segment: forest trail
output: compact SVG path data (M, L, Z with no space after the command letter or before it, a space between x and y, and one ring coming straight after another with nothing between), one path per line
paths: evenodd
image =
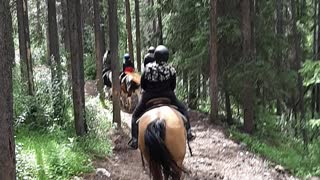
M200 113L195 111L190 112L191 123L193 130L198 137L190 143L193 151L193 156L191 157L188 150L184 162L184 166L190 173L185 175L185 180L213 180L217 179L236 180L287 180L296 179L295 177L283 172L277 172L274 167L270 165L271 163L246 150L244 146L236 143L228 138L224 133L222 128L210 124L206 115ZM129 139L130 125L131 115L126 113L121 114L123 125L123 132L113 132L109 135L114 145L113 152L113 156L100 160L95 161L94 165L96 169L103 168L110 172L110 178L98 178L95 172L84 176L83 179L88 180L108 179L117 180L146 180L150 179L148 174L144 172L141 161L140 152L137 150L131 150L126 146Z

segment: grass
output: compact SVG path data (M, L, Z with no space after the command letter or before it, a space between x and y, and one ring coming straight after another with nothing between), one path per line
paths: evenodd
M98 98L93 98L86 102L87 121L89 132L85 137L76 137L74 133L74 128L70 127L63 130L58 127L45 129L31 130L26 126L19 126L16 130L15 134L16 146L17 168L17 179L22 179L26 180L33 179L45 180L49 179L56 180L60 180L69 179L74 176L78 176L84 173L88 173L94 170L92 163L94 159L107 156L111 154L111 143L108 139L106 133L111 128L111 124L109 120L110 112L100 107Z
M246 144L249 149L254 152L259 154L275 163L279 164L283 166L292 173L297 176L306 178L312 176L320 176L320 144L318 143L309 144L308 151L303 149L303 144L298 141L290 140L284 137L280 137L272 140L273 142L268 142L267 138L260 138L256 136L250 136L246 134L242 133L235 129L229 129L230 137L235 140L240 141ZM274 141L277 141L276 144Z

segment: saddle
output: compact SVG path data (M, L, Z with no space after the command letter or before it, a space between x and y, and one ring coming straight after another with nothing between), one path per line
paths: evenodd
M145 112L149 111L149 110L163 106L168 106L176 110L182 118L185 124L186 122L187 124L187 119L178 109L178 107L171 104L171 100L169 98L163 97L157 97L159 98L154 98L149 100L149 102L148 100L146 104L147 110Z

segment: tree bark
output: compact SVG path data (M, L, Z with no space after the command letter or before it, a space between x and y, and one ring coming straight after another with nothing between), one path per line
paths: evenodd
M97 89L100 95L100 100L104 100L103 82L102 79L102 72L103 66L102 61L104 53L103 44L103 39L104 41L103 34L101 28L101 20L100 5L100 1L98 0L93 0L94 14L94 19L95 39L95 44L96 64L96 73Z
M162 9L162 5L161 0L158 0L159 8L161 8L157 10L158 26L159 30L158 28L159 34L159 45L163 45L164 41L163 40L163 32L162 17L161 13Z
M225 106L226 110L227 120L228 125L232 125L233 124L232 113L231 108L230 95L227 89L225 89Z
M296 23L297 23L298 18L296 14L296 4L295 0L291 0L291 7L293 23L292 26L292 31L294 43L294 68L298 75L297 90L298 88L298 98L297 96L298 102L298 112L300 112L300 129L302 133L303 138L305 146L307 144L307 140L305 126L305 119L304 100L304 94L302 78L299 72L298 71L300 70L301 66L301 45L300 47L301 34L298 32Z
M50 58L49 59L51 70L52 80L51 78L52 88L53 102L54 118L58 118L61 124L62 117L63 115L63 110L62 108L63 98L62 77L61 66L59 50L59 41L57 24L56 13L56 0L49 0L47 1L48 5L48 21L49 43L49 54Z
M218 74L218 69L217 42L217 0L210 0L210 51L210 80L209 78L210 84L210 100L211 104L210 115L211 121L216 123L219 122L218 115L218 82L217 78Z
M320 60L320 3L318 3L318 20L317 24L318 28L317 41L317 52L316 50L317 56L316 55L317 60ZM315 110L319 115L320 111L320 83L318 83L317 85L316 83L315 92Z
M251 1L249 0L242 0L240 1L241 11L241 29L243 41L242 48L243 54L243 58L245 58L246 59L248 63L250 63L252 56L253 51L252 42L252 29L251 24L252 26L251 13ZM254 128L254 90L252 77L248 76L245 79L243 91L242 99L244 114L244 131L248 133L252 133Z
M37 37L38 45L41 45L43 41L42 39L43 39L42 29L41 24L41 2L42 1L38 0L36 2L36 12L37 26L36 24L37 28L36 27L37 31Z
M277 49L276 61L277 73L279 74L281 70L281 66L283 59L283 55L282 48L278 48L280 47L281 47L281 43L280 42L282 39L284 31L283 28L283 13L282 11L283 7L282 0L275 0L276 6L276 31L277 41L278 51ZM281 115L282 110L281 109L281 99L282 98L278 97L276 103L277 115Z
M136 54L137 60L136 58L137 64L137 68L140 73L141 69L141 40L140 23L140 11L139 0L135 0L135 8L136 24Z
M81 7L80 0L67 0L68 12L69 21L70 43L71 56L72 70L72 80L73 102L74 109L75 125L76 133L78 136L82 136L86 134L87 130L87 126L85 118L85 108L84 85L84 76L83 53L83 47L81 19Z
M119 39L118 30L119 32L118 26L117 5L117 0L109 0L108 2L109 24L109 29L110 35L109 33L110 43L111 59L112 79L113 84L112 89L113 112L113 123L117 123L117 128L121 128L120 104L119 94L120 90L120 85L119 78L118 76L120 71L119 68L119 63L118 58L119 60L118 53Z
M125 0L126 16L126 24L128 45L129 49L130 59L133 64L134 64L134 56L133 43L132 30L131 21L131 17L130 4L129 0Z
M29 28L28 11L28 7L27 0L16 0L17 8L18 27L19 35L19 45L20 55L21 73L23 84L27 83L28 90L28 94L32 96L34 95L34 91L33 72L32 65L31 52L30 45Z
M71 92L72 73L71 61L70 56L71 51L70 50L70 34L68 25L69 25L68 15L67 0L61 0L62 6L62 10L63 28L63 36L65 52L67 68L68 82L69 88L69 92Z
M0 86L1 84L0 93L0 125L1 129L0 138L0 179L7 180L16 180L16 168L15 147L13 123L13 102L12 67L14 59L14 50L12 20L10 9L9 0L0 0L0 23L1 21L0 30Z

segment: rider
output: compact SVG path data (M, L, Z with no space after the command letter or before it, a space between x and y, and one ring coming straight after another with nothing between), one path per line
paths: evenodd
M124 56L123 71L124 72L133 72L135 71L134 66L130 58L130 56L127 52Z
M155 61L154 57L154 53L155 49L153 46L150 46L148 50L148 53L145 55L144 60L144 66L145 68L147 64Z
M111 71L111 61L110 52L111 51L107 50L104 55L103 58L103 70L102 77L103 75L104 85L105 85L109 88L111 88L112 84L112 81L110 77Z
M142 94L141 99L133 113L132 118L131 124L132 129L131 131L132 135L132 139L128 143L131 148L137 149L138 145L138 125L136 122L143 114L147 108L146 103L150 100L154 98L162 97L166 97L171 100L171 104L177 107L178 109L187 119L186 127L187 131L187 138L189 141L194 139L194 136L191 131L188 113L186 108L176 97L174 91L176 87L176 73L175 69L171 66L167 64L169 56L169 52L167 48L163 45L159 45L155 50L154 55L156 63L148 63L141 77L141 82Z

